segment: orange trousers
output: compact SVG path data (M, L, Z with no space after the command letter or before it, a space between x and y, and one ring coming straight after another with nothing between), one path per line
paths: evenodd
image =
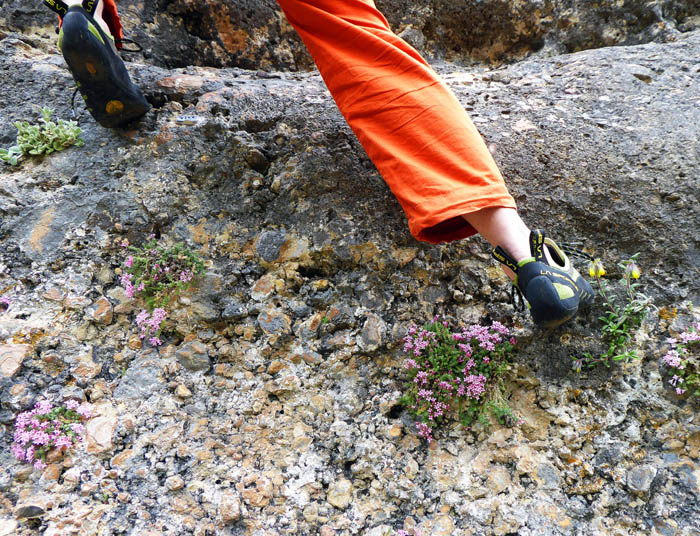
M515 207L515 202L508 192L501 175L482 138L454 94L416 51L392 32L385 17L377 10L372 0L278 0L288 20L299 34L310 52L329 90L343 115L407 215L410 231L417 239L433 243L456 240L475 234L476 230L464 220L463 215L490 207Z

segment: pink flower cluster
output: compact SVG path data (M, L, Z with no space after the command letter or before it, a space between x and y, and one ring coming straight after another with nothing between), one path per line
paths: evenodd
M128 298L133 298L136 292L140 292L144 290L145 286L142 281L137 287L134 286L132 281L133 275L125 272L121 276L120 280L125 289L125 293Z
M412 535L408 531L402 530L401 529L397 531L397 536L410 536ZM419 530L413 529L413 536L421 536L421 534Z
M489 326L471 325L457 333L451 334L444 322L438 322L437 318L424 330L412 325L403 341L403 351L410 356L403 362L412 384L410 407L426 421L417 424L418 434L429 441L433 439L432 427L445 418L451 409L478 406L487 390L488 379L492 374L492 363L495 358L503 355L501 345L515 344L508 328L497 322Z
M19 414L15 421L15 429L11 451L18 460L32 463L36 469L42 469L46 467L45 460L46 453L53 448L64 450L71 447L81 438L85 431L85 427L80 421L84 419L89 419L92 415L92 407L86 403L81 404L74 400L68 400L64 405L54 408L52 403L46 400L42 400L35 405L34 409Z
M509 329L502 324L496 321L490 327L476 324L467 327L462 332L453 334L454 341L469 341L476 340L480 348L490 351L495 350L496 345L503 341L505 336L508 336L510 333ZM470 357L473 350L471 345L460 344L460 349L464 349L466 357Z
M682 363L681 358L679 352L675 349L670 349L667 353L662 359L668 366L676 368L683 369L684 367Z
M697 370L698 363L691 361L692 356L687 347L693 346L700 341L700 322L694 322L687 330L680 334L678 339L674 338L670 338L665 341L672 347L662 358L663 362L672 369L673 374L668 383L675 388L675 392L679 395L683 394L687 391L686 387L686 370L691 362Z
M185 270L181 272L179 278L181 282L189 282L193 279L194 275L195 275L193 270Z
M475 375L471 374L466 377L457 390L458 395L463 397L465 396L470 399L478 400L482 396L486 389L487 378L482 374Z
M415 326L410 326L408 333L403 339L404 343L403 349L404 353L412 353L416 356L420 356L425 349L435 340L435 333L423 329L419 329Z
M158 337L161 327L161 325L167 316L167 312L162 308L155 308L151 314L144 310L141 311L135 319L137 326L141 329L140 338L143 339L150 335L151 335L148 341L154 346L158 346L162 344L162 340Z
M421 536L421 532L417 529L414 528L409 531L407 530L402 530L400 529L396 531L396 536Z
M418 435L422 437L429 443L433 440L432 431L431 427L427 423L417 422L415 424L418 431Z

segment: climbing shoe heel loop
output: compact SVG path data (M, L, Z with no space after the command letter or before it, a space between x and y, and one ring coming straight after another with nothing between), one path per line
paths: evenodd
M531 253L535 260L540 262L544 261L545 257L544 249L545 237L543 231L537 229L530 232L529 242Z
M43 0L44 5L56 13L61 17L65 16L67 12L69 7L66 3L61 0Z
M94 13L98 5L99 1L100 0L83 0L82 5L83 9L92 16Z
M518 263L500 246L498 246L492 250L492 257L498 261L512 270L516 274L518 274L519 268Z

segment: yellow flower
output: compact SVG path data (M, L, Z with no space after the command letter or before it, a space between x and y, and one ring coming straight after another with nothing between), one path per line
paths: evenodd
M636 264L636 263L632 261L627 265L626 272L634 279L639 279L640 277L640 273L641 273L639 268Z
M601 259L594 259L589 266L589 273L590 277L594 277L599 278L605 276L606 272L602 263Z

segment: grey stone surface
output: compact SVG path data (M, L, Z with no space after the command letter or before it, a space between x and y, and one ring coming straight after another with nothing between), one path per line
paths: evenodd
M161 389L163 385L159 370L154 364L147 361L135 363L127 369L115 389L113 395L115 399L136 400L140 401L148 398L154 393Z
M264 261L271 262L276 261L280 254L280 251L286 240L286 236L284 232L270 231L261 233L256 246L256 250L258 254Z
M234 53L215 54L214 14L231 14L241 5L189 2L155 6L124 3L125 22L148 34L147 56L127 65L155 108L132 131L108 131L93 123L78 105L86 146L0 169L0 289L13 300L9 310L0 312L0 343L34 345L15 377L0 379L0 484L6 503L0 521L20 536L35 535L35 527L13 519L20 497L32 497L49 514L37 522L44 535L79 526L86 535L217 533L350 536L415 526L425 535L499 534L577 536L592 534L693 536L700 532L697 479L700 451L697 403L669 397L657 364L665 337L695 320L685 300L698 301L697 171L699 164L700 33L674 31L692 25L690 3L602 3L602 9L570 12L575 24L560 26L562 10L575 4L538 2L543 12L537 23L527 13L536 3L383 4L394 25L431 53L462 58L464 50L504 58L528 53L544 38L540 57L497 68L435 64L471 115L495 155L528 223L543 227L556 238L581 239L616 274L615 262L639 250L644 284L663 314L652 314L635 342L643 361L574 375L571 357L599 350L600 304L555 332L535 332L529 318L507 303L508 284L488 262L488 246L478 239L436 247L412 240L399 207L348 129L316 74L204 68L196 65L239 65ZM447 427L429 447L415 436L414 417L396 405L402 385L401 339L410 323L427 321L435 314L463 323L495 318L515 326L519 343L508 400L523 423L512 428ZM0 139L6 147L14 138L13 120L36 118L35 104L54 105L58 117L68 117L72 82L39 8L12 3L0 13L0 98L7 121L0 124ZM11 417L47 395L58 400L74 382L70 374L88 345L97 375L84 375L82 395L99 409L95 430L110 433L98 452L76 450L42 474L10 457ZM137 245L154 232L164 242L184 241L206 259L208 277L170 304L159 349L145 349L132 320L144 303L122 301L118 277L124 261L123 240ZM309 66L298 42L288 50L254 30L265 25L274 5L248 5L257 52L245 52L256 69L277 65ZM658 40L644 46L604 48L548 58L544 54L607 42L589 36L605 33L606 17L615 43ZM119 301L110 324L93 323L87 307L104 295ZM488 12L499 16L480 42L464 45L487 26ZM197 113L199 124L181 127L175 120L181 113ZM465 23L457 10L466 6L475 30L456 35ZM661 22L644 14L660 5ZM522 8L522 29L511 29Z
M185 368L192 371L207 371L210 367L210 360L206 345L199 341L193 341L184 344L179 347L175 354L177 361Z
M233 320L242 318L246 317L248 313L245 304L237 300L229 299L224 302L224 309L222 314L222 318L226 320Z
M627 473L627 480L626 478L627 485L632 492L637 493L645 493L649 492L652 483L657 473L657 468L652 465L643 465L630 469Z

